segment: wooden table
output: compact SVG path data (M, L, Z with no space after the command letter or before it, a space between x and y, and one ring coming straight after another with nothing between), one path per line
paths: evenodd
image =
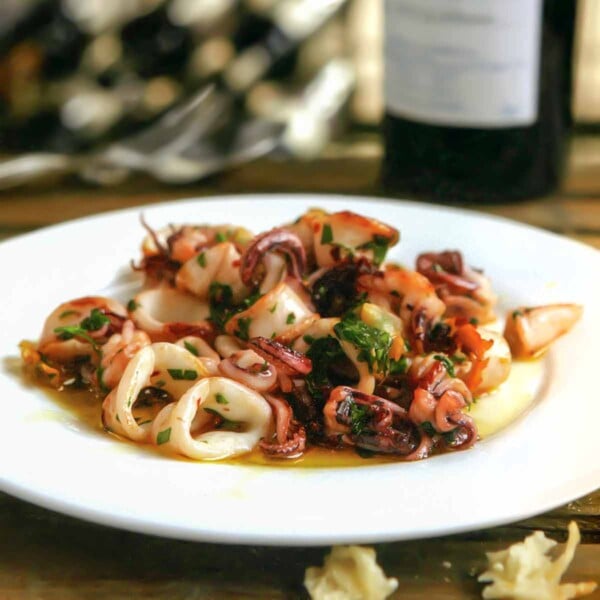
M260 598L264 600L306 598L302 584L305 566L321 564L326 548L279 548L224 546L167 540L94 525L42 509L0 493L0 600L142 599L157 600ZM235 193L294 191L383 195L376 182L381 152L378 138L351 139L331 148L316 164L276 163L265 160L191 187L169 188L146 179L136 179L116 189L89 188L71 181L26 188L0 194L0 238L5 238L52 223L109 210L185 197ZM584 538L566 578L571 581L600 579L600 491L543 515L506 526L459 535L420 541L376 545L379 560L387 574L398 578L400 583L395 599L459 599L479 597L481 587L475 580L485 563L485 553L521 539L536 528L564 542L567 522L575 518ZM562 189L550 197L507 205L470 207L504 216L554 231L600 248L600 137L578 136L574 138ZM589 598L600 598L599 590Z

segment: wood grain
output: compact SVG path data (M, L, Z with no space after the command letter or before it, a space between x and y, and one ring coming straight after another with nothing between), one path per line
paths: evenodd
M322 564L327 548L284 548L228 546L177 541L142 535L91 524L42 509L5 495L0 495L0 590L14 600L37 598L71 600L84 598L178 600L218 598L223 599L278 599L307 598L302 585L305 567ZM404 600L414 598L467 599L480 597L481 585L475 580L485 567L485 552L496 550L524 537L529 531L517 528L508 534L499 527L495 533L503 533L501 540L491 529L489 539L456 536L376 545L378 559L387 575L399 578L399 591L392 597ZM600 544L582 544L568 573L568 579L575 581L599 578ZM554 538L564 540L564 527L554 533Z

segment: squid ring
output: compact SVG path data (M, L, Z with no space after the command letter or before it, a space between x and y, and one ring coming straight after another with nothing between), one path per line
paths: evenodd
M198 460L219 460L250 452L270 430L272 422L272 411L266 400L259 394L239 383L223 377L208 377L198 382L185 393L177 402L165 406L157 416L152 425L151 440L158 445L162 445L188 457ZM217 429L206 431L216 415L225 422L232 424L232 429Z
M171 343L156 343L139 350L129 362L117 387L112 390L104 400L102 417L104 425L112 432L137 442L147 442L150 434L150 423L138 424L133 414L133 408L142 390L149 386L159 387L174 398L179 398L197 379L209 375L202 362L185 349Z

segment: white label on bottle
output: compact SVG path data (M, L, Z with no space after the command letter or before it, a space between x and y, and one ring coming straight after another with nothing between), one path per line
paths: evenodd
M385 0L386 105L389 113L426 123L464 127L505 127L531 125L537 117L539 67L541 39L542 0Z

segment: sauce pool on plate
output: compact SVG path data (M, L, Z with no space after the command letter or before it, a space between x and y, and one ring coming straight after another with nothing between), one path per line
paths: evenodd
M544 382L546 368L543 359L526 361L513 361L509 378L497 389L476 399L467 413L475 420L480 438L484 439L502 431L527 411L538 398ZM295 459L274 459L264 455L259 449L237 458L221 461L231 464L244 464L248 465L303 468L332 468L366 466L402 462L399 458L394 456L359 454L352 448L334 449L312 447L302 456ZM58 391L39 386L56 403L77 417L83 427L101 433L105 432L101 419L101 400L92 392L85 390L68 390ZM123 443L134 449L192 462L198 462L175 454L163 448L148 444L142 446L113 434L116 443Z

